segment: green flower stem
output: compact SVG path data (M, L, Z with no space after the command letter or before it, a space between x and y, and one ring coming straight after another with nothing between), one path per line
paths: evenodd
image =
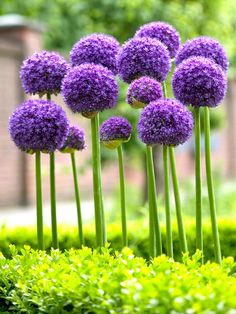
M180 197L179 186L176 169L176 163L175 159L174 148L172 147L168 147L169 153L171 172L173 187L175 203L176 212L177 220L179 235L181 250L183 252L187 252L188 250L186 236L183 219L181 202ZM163 89L164 97L167 98L167 91L165 82L163 82L162 85Z
M152 198L151 179L151 175L150 162L148 156L149 153L150 155L150 152L148 152L148 145L147 147L147 151L146 155L147 161L147 173L148 189L148 193L149 211L149 253L151 257L155 257L156 255L156 240L155 235L154 220L153 207Z
M41 171L41 155L40 151L36 151L35 156L35 162L36 182L36 202L37 222L37 232L38 248L43 251L44 247L43 228L43 216L42 197L42 190Z
M212 174L211 159L211 151L210 130L210 115L209 108L206 106L204 109L204 119L205 151L206 175L208 191L208 195L210 208L211 221L212 225L212 229L214 244L215 254L215 258L217 263L221 264L221 252L219 236L217 221L216 212L216 208L214 191Z
M170 205L169 185L169 179L168 160L168 148L167 146L163 146L163 161L164 175L164 179L165 199L165 203L166 223L166 230L167 250L167 254L169 257L173 257L173 251L172 232L171 214Z
M80 196L78 183L77 170L75 157L75 153L73 152L69 155L71 155L71 159L73 175L74 185L75 198L76 202L77 212L78 232L79 238L79 247L81 248L84 244L83 229L82 218L81 209Z
M167 98L167 90L165 80L163 83L162 81L162 86L164 97L165 98Z
M119 169L120 187L120 193L121 211L122 230L123 246L128 246L127 226L126 219L126 208L125 189L124 168L123 157L122 146L123 145L119 145L117 148L119 164Z
M195 127L195 178L196 198L196 202L195 206L196 214L196 248L202 251L203 254L203 240L202 219L202 185L201 180L202 182L201 175L201 130L200 115L200 111L199 107L194 109ZM203 263L203 258L202 261Z
M157 206L156 187L154 170L153 159L152 147L147 145L146 148L147 168L148 184L148 188L149 210L149 216L150 238L150 255L153 257L157 255L161 255L162 253L162 246L161 233Z
M181 251L185 253L186 252L188 251L187 243L184 225L182 213L181 203L180 196L178 180L177 178L176 165L174 153L174 149L173 147L169 147L169 154L171 170L174 194L176 209L177 222L178 226L179 235Z
M95 117L91 118L91 123L92 145L92 151L93 173L93 183L94 201L95 217L96 239L97 247L101 247L105 245L105 226L102 195L101 178L101 162L100 151L99 128L99 118L98 113Z
M101 153L100 136L99 118L99 113L97 113L96 122L96 130L97 138L96 136L97 141L98 155L99 157L98 161L99 161L98 171L100 186L100 197L102 221L102 225L103 241L103 247L107 241L106 232L105 218L104 211L103 196L102 192L101 169Z
M51 217L52 237L52 245L54 249L60 248L59 247L58 240L57 227L57 223L56 204L56 195L55 176L55 155L53 151L51 154L50 152L50 189L51 209Z
M55 176L55 155L53 151L51 154L50 152L50 191L51 211L51 218L52 238L52 245L54 249L60 248L59 247L57 230L57 223L56 204L56 195ZM51 100L51 94L49 93L47 93L47 100Z

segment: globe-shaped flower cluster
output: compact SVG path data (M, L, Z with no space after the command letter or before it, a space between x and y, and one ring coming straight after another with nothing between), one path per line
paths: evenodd
M225 95L227 83L225 74L224 73L220 66L219 66L210 59L205 58L201 57L192 57L182 62L176 69L173 76L172 81L172 85L174 94L177 99L186 105L191 105L195 107L205 106L214 107L218 105L223 99Z
M58 53L45 51L34 53L34 54L23 62L20 72L20 76L22 83L23 88L26 93L33 94L38 94L41 96L48 93L51 94L56 94L60 93L61 89L61 84L63 79L69 68L69 64Z
M127 100L128 104L135 108L142 108L144 107L152 101L162 98L163 98L163 93L161 84L153 78L147 77L144 76L132 82L128 88L126 100Z
M66 103L71 110L76 113L80 113L84 114L95 113L114 107L116 105L118 94L118 85L112 72L106 68L100 65L86 63L75 67L70 70L65 77L62 84L62 94Z
M117 57L117 61L118 71L121 78L124 82L130 83L134 80L143 76L148 76L152 77L161 82L165 80L170 69L171 63L170 56L166 46L156 39L154 39L147 37L135 37L126 42L122 47Z
M23 151L31 153L38 151L50 153L62 147L67 137L69 129L68 121L65 113L62 108L51 101L41 100L28 100L16 108L11 117L9 123L9 129L10 135L17 147Z
M167 48L169 52L171 58L174 58L179 48L180 44L180 38L179 34L173 26L167 23L161 22L151 22L140 27L140 29L136 32L135 36L142 37L148 37L152 38L157 39L164 44Z
M77 66L84 63L93 63L103 65L109 69L115 74L117 73L116 56L119 50L119 44L117 40L113 37L109 35L103 34L91 34L91 35L84 37L74 45L70 53L71 62L73 66Z
M117 148L122 142L124 142L128 141L131 135L132 129L132 127L128 120L122 117L118 116L114 116L104 121L100 128L100 139L103 144L107 147L113 149L113 148Z
M212 38L204 36L200 37L198 37L187 41L180 49L177 54L175 59L176 65L178 65L183 61L191 57L197 56L202 57L204 57L210 59L220 66L226 73L228 66L228 59L225 51L222 45L216 40Z
M138 124L138 133L140 138L142 142L150 146L158 144L172 146L176 146L183 143L189 139L192 133L193 125L193 118L191 112L179 102L173 99L160 99L160 100L152 102L144 108L141 114Z
M68 135L64 143L62 149L61 147L60 151L66 153L71 153L75 151L81 151L85 149L86 148L85 141L85 134L83 129L77 126L70 126L69 128Z

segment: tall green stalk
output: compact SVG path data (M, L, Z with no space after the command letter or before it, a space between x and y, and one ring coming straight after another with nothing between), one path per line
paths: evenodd
M150 255L153 257L157 255L161 255L162 253L162 246L161 233L159 219L158 214L157 203L156 190L155 175L154 171L153 158L152 147L147 145L146 146L147 169L148 185L148 189L149 211L149 224L150 232L149 236L150 248Z
M182 212L180 196L178 180L177 178L176 165L174 153L174 149L173 147L169 147L169 152L170 162L172 177L173 186L175 202L176 209L176 213L178 228L180 242L181 252L185 252L184 253L188 251L186 236L183 219Z
M179 186L176 169L176 164L174 152L174 148L172 147L168 147L170 162L170 167L173 186L173 188L175 203L176 212L178 228L180 243L181 251L183 252L187 252L188 250L186 236L183 219L181 202L180 195ZM163 82L162 85L163 89L164 97L167 98L167 91L165 82Z
M202 251L203 254L203 240L202 219L202 187L201 180L202 182L201 175L201 130L200 115L200 111L199 107L194 109L195 127L195 184L196 202L195 206L196 214L196 248Z
M56 195L55 176L55 155L53 151L51 154L50 152L50 189L51 209L51 218L52 238L52 245L54 249L60 248L59 247L57 230L57 223L56 204Z
M73 152L69 155L71 155L71 159L73 175L74 185L75 198L76 202L77 212L78 232L79 238L79 247L81 248L84 244L83 229L82 218L81 209L80 196L78 183L77 170L75 157L75 153Z
M53 152L51 153L50 154L50 192L51 212L51 218L52 238L52 245L54 249L60 248L59 247L57 230L57 222L56 203L56 193L55 174L55 153ZM51 100L51 94L49 93L47 93L47 100Z
M122 230L123 247L124 246L128 246L127 226L126 219L126 207L125 188L124 169L123 156L122 149L122 145L120 144L117 148L119 164L119 169L120 187L120 193L121 211Z
M91 118L91 124L92 146L92 151L93 173L93 185L94 201L95 217L96 239L96 243L99 248L105 245L106 238L105 231L105 223L103 205L102 195L101 176L101 162L100 151L99 128L99 118L98 113L95 117Z
M168 148L167 146L163 146L163 158L164 178L164 186L165 192L164 190L165 198L165 204L166 224L166 232L167 250L167 254L169 257L173 257L173 250L172 231L171 212L170 208L170 204L169 185L169 179L168 160Z
M41 155L40 151L36 151L35 156L35 163L36 183L36 207L37 227L37 232L38 248L43 251L44 247L43 226L43 216L42 197L42 190L41 171Z
M208 192L208 194L210 209L211 220L213 237L214 242L215 258L217 263L221 264L221 252L219 236L217 221L216 210L215 198L214 191L212 174L211 159L211 151L210 130L210 115L209 108L206 106L204 109L204 124L205 146L205 153L206 173Z
M100 200L101 206L102 222L103 243L103 247L104 246L107 240L106 231L105 219L104 210L103 197L101 175L101 151L100 134L99 116L99 113L97 113L96 118L96 130L97 138L96 136L97 142L98 153L99 159L98 171L100 186Z

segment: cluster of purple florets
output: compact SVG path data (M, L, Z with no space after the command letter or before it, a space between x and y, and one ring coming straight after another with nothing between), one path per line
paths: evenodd
M153 39L149 37L135 37L126 42L122 47L118 55L117 60L118 71L121 78L124 82L130 83L134 80L143 76L149 76L154 78L160 82L164 81L166 78L171 66L171 62L169 53L165 45L156 39Z
M137 108L142 108L151 102L151 101L163 98L163 94L162 87L160 83L154 79L149 77L144 76L134 81L130 84L130 85L127 92L127 96L126 100L132 107Z
M60 93L61 89L61 83L63 79L69 68L69 64L58 53L45 51L40 51L42 52L35 53L30 57L23 62L20 72L20 76L23 87L26 93L33 94L38 94L41 96L48 93L51 94L56 94Z
M105 121L101 126L100 131L100 136L101 142L107 142L117 140L127 141L130 138L132 130L132 127L128 120L122 117L118 116L113 116Z
M225 95L226 91L226 80L225 75L222 69L210 59L205 58L201 57L192 57L182 62L177 68L173 76L172 81L173 91L176 98L186 105L191 105L195 107L205 106L214 107L218 105L223 99Z
M89 113L102 111L113 107L116 105L118 94L118 85L112 72L106 68L100 65L86 63L75 67L71 69L65 77L62 84L62 94L66 103L73 112L78 113Z
M72 152L76 150L79 151L83 150L86 148L85 141L85 134L83 129L79 127L75 126L70 126L69 128L68 135L61 149L62 152Z
M227 86L226 71L228 67L228 60L224 49L217 40L207 37L199 37L188 41L181 47L176 57L176 62L177 66L172 79L172 86L175 97L180 101L186 105L191 105L195 107L206 106L215 107L221 103L225 95Z
M46 153L50 153L62 147L68 135L69 125L66 115L62 108L51 101L43 100L28 100L18 107L11 116L9 123L9 131L12 139L18 148L26 152L33 153L36 151L41 151Z
M182 104L175 100L171 99L160 99L160 100L151 102L149 105L144 108L141 114L140 119L138 123L138 132L139 136L143 143L149 145L162 144L160 145L176 146L185 142L191 136L193 127L193 120L191 112L186 109Z
M217 64L225 71L227 71L228 67L228 59L225 51L222 45L216 40L212 38L204 36L196 38L187 41L181 48L178 52L175 59L176 65L178 65L183 61L191 57L197 56L202 57L204 57L212 60Z
M44 51L36 53L25 61L22 66L20 75L24 89L27 93L40 95L61 93L68 107L75 113L80 113L89 118L93 118L97 113L115 107L118 97L118 86L115 76L117 73L123 81L130 84L127 93L127 101L133 108L143 108L138 125L139 138L147 145L161 144L175 146L183 143L190 137L193 126L193 119L191 114L183 105L216 107L223 99L226 92L226 73L228 66L228 60L224 49L217 40L207 37L199 37L188 41L180 47L180 36L173 26L162 22L153 22L144 25L137 31L134 37L130 39L120 48L117 40L113 36L102 34L94 34L84 37L74 45L70 53L71 64L67 63L58 53ZM84 131L74 126L68 129L68 123L64 111L52 102L40 100L31 100L18 107L11 117L9 126L11 137L19 148L25 151L33 151L38 150L50 152L61 148L65 151L69 149L81 150L85 148ZM102 124L100 134L102 142L118 140L126 141L130 137L132 128L130 124L124 117L112 117ZM166 79L171 67L171 60L175 57L176 68L172 80L172 87L176 100L164 99L161 83Z
M113 37L108 35L102 34L91 34L91 35L84 37L78 42L74 45L70 53L71 62L73 66L77 66L84 63L90 63L99 64L106 67L110 70L115 74L117 73L116 56L119 50L119 44L117 40Z
M174 27L169 24L162 22L151 22L140 27L140 29L136 32L135 36L140 37L148 37L156 39L163 43L167 48L169 52L171 58L174 58L180 46L180 38L179 34Z

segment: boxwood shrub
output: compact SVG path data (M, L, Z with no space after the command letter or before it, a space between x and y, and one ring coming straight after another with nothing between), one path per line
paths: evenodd
M235 313L236 303L236 277L234 276L235 264L230 257L224 259L222 267L216 264L209 262L201 266L199 262L201 255L198 251L191 259L187 255L183 255L183 263L175 262L163 255L148 263L142 257L135 257L130 248L125 248L121 253L105 248L101 252L85 247L81 250L70 249L63 252L54 249L48 254L44 251L36 251L26 246L19 254L13 245L9 249L10 260L0 254L0 313L53 313L58 314L63 313L112 314L121 313L125 314L136 313L150 314L157 313L165 314L174 313L226 313L231 314Z

